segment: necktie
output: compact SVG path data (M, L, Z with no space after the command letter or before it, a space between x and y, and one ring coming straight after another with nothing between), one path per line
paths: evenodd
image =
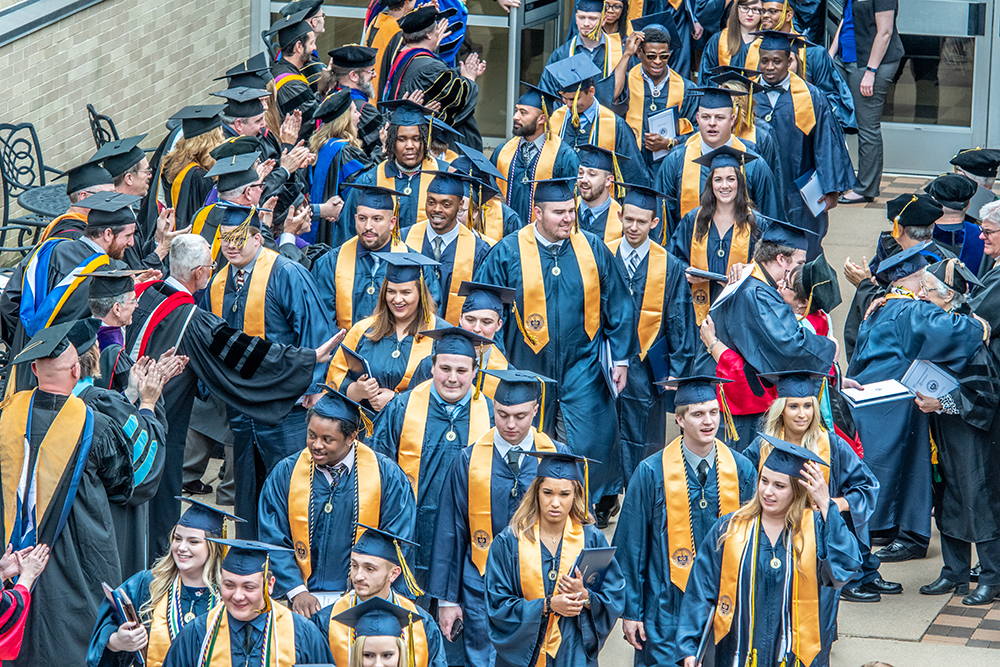
M337 487L341 478L346 471L346 464L340 463L333 467L327 466L322 466L331 476L331 490Z
M582 206L580 212L581 224L589 230L594 224L595 220L595 216L592 210L586 206Z
M235 278L236 290L239 291L243 288L246 280L246 276L247 272L243 269L238 269Z
M522 153L525 164L530 166L536 155L538 150L534 142L522 142Z
M697 467L697 473L699 481L701 486L705 485L707 480L709 469L709 465L706 460L702 460Z
M435 261L439 261L441 257L444 243L442 237L437 236L432 240L433 252Z
M513 447L508 451L507 458L508 466L516 478L519 471L519 462L522 451L519 447Z
M630 278L633 277L640 263L639 254L637 250L633 250L630 256L628 264Z
M244 634L243 641L243 649L244 655L248 661L255 644L254 637L254 629L248 622L243 629Z

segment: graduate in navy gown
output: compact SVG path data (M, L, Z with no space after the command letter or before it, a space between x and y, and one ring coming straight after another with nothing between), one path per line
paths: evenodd
M766 92L755 97L755 113L774 127L778 150L777 171L784 199L784 205L789 221L814 232L817 236L810 238L809 259L820 253L822 237L826 234L829 219L826 211L814 216L799 192L802 185L795 182L815 170L820 191L828 210L836 205L839 193L853 188L857 183L842 128L836 120L824 95L816 88L789 70L793 35L776 31L763 31L760 49L760 67L763 82L768 88Z
M432 378L397 396L378 416L372 441L376 451L397 461L409 479L417 508L416 539L420 544L414 564L414 573L419 586L425 588L430 567L435 528L441 501L441 491L453 463L463 448L478 441L493 426L492 401L472 386L477 372L477 345L490 344L490 340L455 326L425 332L425 336L434 340Z
M632 309L618 307L630 299L623 270L601 239L582 231L574 231L575 209L572 192L566 181L541 182L536 190L535 223L500 241L488 255L476 280L516 289L513 317L505 322L505 349L512 366L553 377L559 384L554 391L558 405L542 428L577 451L603 463L591 473L589 490L594 499L603 503L604 520L609 519L624 484L617 415L613 398L601 366L601 341L608 340L613 368L609 373L619 392L626 384L628 360L638 352Z
M464 155L455 158L450 164L449 171L471 176L467 195L463 199L463 208L468 207L467 225L491 247L503 236L515 233L523 226L522 220L513 209L504 202L494 172L495 168L483 153L482 161L477 164ZM462 147L463 151L474 150Z
M655 382L669 377L692 374L696 356L702 350L697 340L695 320L683 263L649 238L650 230L659 223L661 194L641 185L625 184L626 193L621 206L623 238L608 245L626 274L637 331L638 353L629 358L629 380L617 401L625 481L629 480L641 461L664 446L666 414L671 408L670 398Z
M348 588L349 555L358 533L354 523L380 527L408 539L412 536L416 511L413 495L405 476L395 462L376 453L358 439L374 415L338 392L329 389L307 413L307 432L304 451L285 458L270 472L259 501L259 533L265 542L294 549L294 553L276 552L272 557L276 596L289 598L293 611L308 617L336 599Z
M808 450L768 435L764 437L774 448L759 473L756 496L735 513L718 519L701 543L685 592L676 639L679 655L684 657L683 667L697 667L697 650L707 623L714 625L714 665L770 665L801 664L810 667L824 667L829 661L831 619L825 618L831 608L823 602L860 570L859 546L830 496L819 458ZM790 512L796 519L793 530L787 527Z
M620 174L619 159L623 163L628 159L596 146L585 144L577 148L580 159L580 166L577 179L577 189L580 201L577 211L578 224L581 230L590 233L603 240L607 244L620 239L622 235L621 206L615 197L616 191L615 182Z
M931 303L918 300L914 296L921 288L921 274L927 263L918 244L886 259L878 266L877 276L891 284L885 302L862 323L847 376L863 384L891 379L900 380L916 359L926 360L953 374L961 373L988 337L988 327L976 319L942 309ZM880 560L899 561L925 557L931 531L931 467L928 417L910 400L851 409L852 415L865 448L865 462L881 483L881 493L870 524L870 529L895 540L876 554Z
M603 0L577 0L574 10L574 30L570 31L565 42L553 50L546 63L546 67L577 55L582 55L590 59L600 74L596 77L598 98L606 105L612 104L611 86L613 73L623 56L622 38L618 35L605 33L603 29L604 5ZM542 87L545 88L543 75Z
M209 538L229 548L221 567L221 603L189 622L174 639L163 663L164 667L198 667L203 659L218 667L262 664L264 656L270 655L275 667L293 667L297 664L332 663L332 657L329 648L321 632L309 620L274 602L269 595L275 581L270 571L269 553L282 548L253 541ZM209 655L202 656L207 641Z
M542 382L552 386L554 381L534 373L512 370L486 371L499 381L494 398L494 419L497 426L486 433L473 445L464 449L452 465L443 488L432 554L434 565L428 583L428 593L438 599L438 613L443 632L450 637L456 621L461 620L465 627L461 640L467 665L489 665L496 659L488 634L484 576L490 544L505 529L536 474L538 460L524 453L532 451L568 451L565 445L552 440L531 425L540 412Z
M533 452L540 460L536 475L507 528L495 538L490 548L486 569L486 592L489 638L495 650L497 667L509 667L540 664L555 667L597 666L600 651L623 610L625 581L618 563L612 557L599 586L584 581L575 565L583 550L607 548L606 538L592 523L583 482L588 464L584 458L561 453Z
M225 549L222 545L209 541L205 537L222 537L226 519L238 521L242 519L194 499L181 498L192 505L182 515L171 533L170 551L159 558L151 569L139 572L128 578L117 590L124 593L133 604L142 624L138 628L123 620L106 598L101 604L87 655L87 667L127 667L135 662L139 651L145 650L148 664L162 664L171 643L180 631L198 616L206 613L220 601L221 583L218 578L218 568L225 556Z
M420 653L424 653L423 648L417 650L420 640L417 636L420 619L416 611L390 602L380 597L374 597L352 607L347 608L331 619L333 625L344 628L350 639L350 649L338 660L336 664L355 665L380 665L402 667L425 667L428 661L415 657ZM438 664L442 667L447 663L440 659Z
M613 543L626 581L626 602L622 621L626 641L636 649L634 664L652 666L676 664L682 657L673 641L679 618L681 603L698 549L719 517L735 511L755 494L756 469L752 463L716 438L722 414L716 395L716 384L727 381L707 376L694 376L670 381L667 386L677 390L674 399L676 420L682 434L661 451L642 461L630 481Z
M358 639L343 622L340 614L376 598L384 600L414 613L414 661L411 667L445 667L447 663L441 631L428 612L394 590L394 582L412 581L412 574L401 551L418 545L397 535L366 526L358 525L363 532L352 549L350 556L350 591L312 616L311 621L316 624L327 639L336 665L349 665L350 656ZM406 584L405 589L396 585L409 594L417 593Z

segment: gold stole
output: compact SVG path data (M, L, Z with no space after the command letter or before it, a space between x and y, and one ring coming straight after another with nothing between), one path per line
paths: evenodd
M812 131L816 124L816 119L812 99L804 79L793 73L789 73L790 77L790 84L789 89L792 97L796 127L805 135L809 135Z
M529 541L522 532L517 533L521 593L526 600L542 599L546 597L544 581L545 574L542 570L542 545L540 541L537 522L531 529L535 541ZM585 546L584 527L569 517L564 528L558 575L567 575ZM561 617L554 613L550 613L544 638L534 667L545 667L547 661L546 656L556 658L562 639L559 623Z
M529 181L538 180L547 180L553 177L554 165L562 139L554 132L551 137L545 140L533 172L525 174ZM498 156L497 167L506 176L508 180L500 179L499 184L504 200L508 200L508 190L512 173L512 168L520 142L520 138L514 138L504 144ZM487 234L499 240L503 236L502 227L499 236L487 232ZM536 183L526 184L531 188L532 200ZM526 225L530 220L522 222Z
M214 203L204 207L195 214L192 224L192 233L201 235L203 229L208 216L216 205ZM221 246L221 227L217 227L213 238L211 242L211 256L214 261L217 257Z
M350 329L353 323L353 293L356 268L358 239L355 237L341 245L335 268L336 295L335 304L338 328ZM407 252L403 243L391 242L391 252Z
M623 235L623 222L620 216L622 209L621 205L612 197L608 213L603 238L604 243L610 247L613 242L622 240Z
M300 74L290 74L285 76L284 76L276 83L275 88L275 93L277 93L283 85L290 81L299 81L304 84L308 86L310 81Z
M193 168L198 167L197 163L191 162L180 171L172 183L170 191L171 197L171 207L176 208L178 205L180 194L184 180L187 175Z
M744 69L754 70L758 70L759 68L760 47L762 42L762 38L758 38L749 45L744 65Z
M526 342L536 354L544 348L549 339L547 323L547 306L539 252L533 225L527 225L518 232L518 245L522 271L524 314L524 325L531 333L524 336ZM600 278L593 250L581 232L570 233L569 237L580 271L584 290L585 331L592 341L600 326Z
M476 238L472 231L466 227L458 224L459 233L457 238L451 279L448 290L448 305L444 319L451 323L458 323L465 298L457 294L463 281L472 281L476 246ZM421 252L428 223L425 221L411 226L407 232L405 240L406 245L417 253Z
M488 552L493 539L491 505L491 486L495 428L491 428L474 445L471 454L468 477L469 501L468 511L471 548L471 557L481 576L485 575ZM556 447L548 436L532 427L534 438L534 451L556 452ZM487 491L474 493L474 489Z
M367 45L377 50L377 61L374 68L375 74L372 80L373 88L376 92L380 91L380 84L379 77L381 73L386 50L389 43L399 30L397 19L383 12L376 16L369 28L375 30L374 36Z
M610 67L613 71L620 61L623 55L623 46L621 36L618 32L612 33L604 33L606 50L610 63Z
M491 350L485 368L489 370L506 370L510 368L509 362L502 353L495 345L490 345ZM481 374L477 381L481 383L481 390L488 398L493 399L500 380L492 375Z
M77 275L69 285L54 308L46 323L46 327L51 326L65 304L75 291L87 277L82 275ZM110 257L106 254L100 254L84 266L80 272L82 274L86 274L95 270L96 268L110 263Z
M225 605L221 603L208 612L207 625L207 632L200 651L199 667L206 667L213 665L221 667L232 665L230 630ZM270 645L264 647L264 656L269 656L268 667L294 667L296 659L293 612L282 605L272 603L271 608L273 612Z
M664 449L662 456L662 467L664 478L665 508L667 520L667 533L671 582L684 592L694 560L696 548L692 535L689 494L685 460L682 450L682 437L678 437ZM736 462L731 450L720 441L716 440L717 485L719 494L719 517L740 509L739 482Z
M166 593L157 604L153 610L149 632L146 660L147 667L160 667L172 643L167 622L168 606L171 594L169 588Z
M87 408L83 400L71 395L58 413L39 446L35 467L36 500L35 509L36 525L39 535L48 515L48 510L60 482L78 448L80 438L86 421ZM3 489L5 543L9 545L17 516L17 491L25 461L25 446L28 418L34 390L15 393L0 417L0 479Z
M598 106L597 118L591 129L589 143L613 152L615 151L616 135L615 121L617 117L614 112L597 102ZM551 120L552 126L560 129L559 134L563 135L567 131L566 124L568 107L564 105L552 113Z
M728 46L728 26L720 31L718 46L718 66L727 66L730 64L732 55L729 51Z
M479 207L479 212L483 230L482 235L483 240L489 242L491 247L504 237L503 219L503 209L502 205L499 201L494 204L484 203Z
M791 605L792 633L792 644L790 648L802 665L809 665L821 649L818 582L816 572L816 544L813 509L806 509L802 516L799 538L802 556L796 563L787 565L794 568ZM730 631L739 594L739 585L743 556L750 540L756 533L754 527L759 525L759 517L753 521L743 523L734 534L726 538L723 550L718 602L713 623L716 644ZM751 600L756 592L751 590Z
M661 326L666 288L667 266L667 251L661 246L655 243L650 243L647 273L637 327L640 350L640 359L645 359L649 349L655 341ZM619 239L607 245L612 253L616 254L624 239Z
M427 216L425 211L427 191L429 184L432 179L421 176L418 191L417 209L415 223L427 222ZM389 166L388 161L383 161L377 168L376 172L377 176L377 185L381 187L398 190L395 177L390 177L385 173ZM425 157L420 167L420 171L436 171L438 168L438 162L432 157ZM397 219L397 227L401 224Z
M645 80L643 76L641 65L637 65L628 73L629 103L625 119L628 125L633 129L639 148L643 147L643 123L645 111ZM676 106L680 107L683 102L685 93L685 85L682 77L671 69L667 82L667 107ZM678 117L678 129L681 135L693 131L691 123L687 119ZM613 144L608 150L614 150Z
M267 285L276 260L280 256L275 252L262 246L256 259L251 273L244 311L244 317L241 328L247 335L265 338L265 306ZM231 265L227 264L213 277L210 289L211 310L216 315L222 318L223 301L227 279Z
M293 468L288 491L288 516L291 538L295 551L296 562L302 574L303 582L308 582L311 575L311 551L309 517L311 509L312 480L316 470L310 452L307 447L300 454ZM358 514L355 521L368 526L378 526L380 518L381 482L377 458L372 450L360 442L355 442L355 464L353 470L357 476L356 481ZM355 531L354 543L362 535L365 529L359 526Z
M354 634L351 628L332 619L339 614L358 604L356 593L352 592L341 597L335 602L331 611L331 620L328 627L328 643L336 665L348 665L350 652ZM413 612L413 638L415 663L414 667L427 667L429 663L429 653L426 630L414 604L411 600L399 595L394 595L394 602L404 609ZM406 639L406 626L400 638Z
M680 212L681 217L700 205L701 188L701 174L702 166L693 161L704 154L702 138L700 133L695 133L686 141L679 200ZM742 151L747 151L747 147L738 138L733 135L732 140L732 147Z
M740 230L735 224L732 229L732 238L731 245L728 255L727 268L732 266L736 263L746 263L749 258L750 228ZM696 318L696 323L700 326L708 314L710 307L710 286L709 281L700 281L691 285L693 301ZM699 240L692 231L690 254L692 268L708 271L707 244L710 230ZM711 220L708 225L714 225Z
M40 236L38 243L40 244L49 238L56 225L67 219L78 220L86 223L87 218L87 214L70 211L57 217L48 224Z
M403 377L394 389L398 393L406 390L414 372L421 361L432 353L433 340L418 333L413 338L406 368ZM346 378L348 367L345 354L338 348L331 361L326 378L326 383L334 387L339 387ZM355 352L361 338L374 323L374 317L370 316L361 320L349 329L342 344ZM436 316L430 327L436 326Z
M415 496L419 502L418 490L420 467L420 462L433 380L428 380L416 386L411 392L404 415L397 453L397 461L411 483ZM486 398L482 395L477 399L471 398L469 404L469 427L467 445L474 444L480 435L490 429L490 419Z

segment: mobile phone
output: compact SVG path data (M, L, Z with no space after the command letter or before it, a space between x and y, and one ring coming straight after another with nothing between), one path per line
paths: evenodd
M449 637L449 641L455 642L464 630L464 625L463 620L460 618L453 623L451 631Z

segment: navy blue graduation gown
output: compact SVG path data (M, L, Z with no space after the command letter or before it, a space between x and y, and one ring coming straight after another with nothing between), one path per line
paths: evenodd
M462 605L464 629L463 638L467 665L490 665L495 653L488 634L485 579L472 560L472 542L469 524L469 473L472 451L472 446L464 448L452 465L442 489L432 557L435 567L429 572L428 593L435 598ZM524 496L525 492L535 477L538 458L523 455L516 477L505 459L494 447L491 470L490 501L492 535L497 536L505 529ZM554 442L557 451L569 451L563 443ZM475 493L484 493L486 489L475 489Z
M973 318L943 310L931 303L909 298L892 298L862 323L847 375L863 384L889 379L901 379L913 361L919 359L933 362L952 374L960 374L983 344L983 326ZM931 494L931 471L928 415L919 410L913 400L902 400L850 410L865 449L865 461L880 483L881 489L870 527L877 531L896 528L924 536L930 536Z
M786 663L781 663L781 627L784 614L783 604L784 582L788 566L786 548L787 531L783 533L773 546L762 528L759 532L756 564L748 556L743 571L731 629L715 647L715 665L733 665L741 626L749 612L745 602L752 592L755 612L753 648L757 653L757 666L768 667L795 663L790 650ZM821 650L809 667L821 667L828 664L830 646L837 636L830 636L830 628L835 627L835 619L826 618L833 607L824 602L861 570L861 556L857 541L832 502L825 521L817 510L813 512L816 544L816 572L819 588L819 605ZM731 514L719 519L700 543L681 607L676 637L677 652L680 657L695 656L704 626L718 601L723 551L718 539L724 534ZM756 569L755 589L749 592L750 566ZM777 569L771 567L770 563L776 557L781 563ZM740 664L747 658L739 656Z
M607 46L607 36L602 32L599 44L593 51L589 51L582 47L576 33L575 20L571 20L573 34L567 36L567 40L553 51L546 63L546 67L560 61L567 59L573 55L572 40L576 39L576 54L585 54L589 55L597 68L603 72L608 72L607 76L595 79L595 93L599 101L608 107L613 103L614 89L614 79L610 59L606 65L605 59L610 57ZM547 71L543 71L539 81L539 86L544 90L555 90L558 86L553 76Z
M505 202L519 218L520 223L517 229L532 222L533 213L529 205L532 184L524 182L535 180L534 169L529 172L529 166L522 158L522 151L518 149L505 176L508 188ZM559 147L553 165L552 178L574 178L578 176L579 158L572 145L562 141ZM500 145L493 152L490 159L494 166L498 164L499 157L504 145ZM518 230L507 230L507 216L505 211L504 236ZM511 141L521 141L520 137L516 137Z
M729 256L732 245L732 237L735 226L731 228L720 238L717 228L714 223L709 225L709 229L706 244L706 257L709 271L725 275L728 274ZM691 244L698 213L701 207L696 207L681 219L674 232L667 247L672 254L683 262L685 268L691 264ZM724 288L723 284L710 280L710 300L714 302ZM748 260L752 259L756 242L762 232L759 228L751 237L748 248ZM720 249L722 254L720 258Z
M631 128L621 116L615 115L615 135L614 150L618 155L625 156L627 160L620 160L619 165L624 181L628 183L644 183L649 182L649 171L642 157L634 134ZM552 131L559 134L564 142L575 148L581 145L591 143L598 144L602 141L598 135L591 142L591 135L593 123L584 115L580 114L580 124L578 128L572 126L571 115L567 109L562 127L552 126ZM594 116L596 120L599 116L599 112Z
M854 134L858 132L854 101L850 88L837 68L827 49L822 46L815 45L806 47L806 64L805 77L806 81L816 87L824 94L835 117L844 131Z
M87 655L87 667L129 667L137 657L135 652L114 652L106 647L111 635L115 633L120 625L106 597L101 603ZM182 611L180 622L183 627L183 616L190 612L199 616L208 612L212 596L207 588L195 588L182 585L180 592L180 606ZM149 587L153 577L152 572L148 570L137 572L117 588L126 593L137 611L150 599ZM150 629L150 624L146 623L147 634Z
M521 667L534 664L548 623L548 616L543 614L544 599L527 600L522 596L519 566L519 541L509 526L493 540L487 562L486 579L486 596L489 619L489 637L496 652L496 667ZM547 660L548 667L597 667L599 653L623 610L625 581L618 563L613 559L607 571L600 591L589 590L590 610L585 608L576 618L563 618L559 620L562 639L557 656ZM603 533L592 525L584 525L585 548L604 548L608 545ZM542 573L558 567L561 543L553 556L540 542L534 545L541 553ZM557 582L544 577L545 595L553 595Z
M439 296L436 300L439 314L443 319L446 314L458 242L457 237L443 248L439 262L441 266L432 266L427 270L433 277ZM491 248L487 242L476 236L473 263L473 277ZM427 235L425 234L420 252L426 257L433 258L434 254L432 244ZM461 220L458 224L462 224Z
M666 195L674 201L667 200L667 220L660 223L666 226L665 235L660 225L651 232L651 237L671 239L681 219L680 198L682 190L682 182L687 146L681 143L673 149L660 161L653 185L654 189ZM778 180L765 159L757 159L745 165L747 192L758 210L765 215L774 218L783 219L785 209L781 200L781 191ZM700 166L700 187L702 192L711 185L708 181L710 171L708 167ZM757 146L752 142L742 139L741 141L751 153L757 155ZM711 149L706 145L702 145L702 155Z
M592 340L587 337L583 299L584 283L569 239L562 242L556 254L537 244L545 292L549 343L536 354L524 339L512 314L503 321L506 356L514 368L534 371L558 381L557 387L546 390L548 406L558 405L564 417L567 444L577 453L603 463L590 469L590 492L593 499L619 493L624 484L617 414L614 401L604 379L600 363L600 351L603 339L609 340L613 361L627 360L637 353L636 323L631 309L618 307L629 299L624 270L599 237L582 232L592 249L600 278L600 329ZM523 277L517 236L508 236L494 246L476 277L477 281L509 287L517 291L518 312L525 318ZM555 409L549 409L543 430L555 437ZM560 266L560 276L551 275L556 266Z
M328 642L316 625L303 616L293 613L295 652L295 664L333 664ZM199 616L181 630L173 642L164 662L164 667L196 667L199 663L200 652L207 632L208 613ZM264 632L258 632L256 643L248 656L243 650L242 631L235 631L234 620L230 615L229 620L230 634L231 662L234 667L252 664L261 664L264 645ZM280 667L294 667L290 665L280 665Z
M657 98L652 95L649 81L643 76L644 95L643 100L632 100L630 96L630 89L627 81L620 96L614 100L614 111L621 116L625 118L631 104L643 104L642 129L643 136L649 132L649 117L657 114L668 108L667 99L667 92L669 83L665 83L663 91ZM698 103L697 96L689 92L698 85L690 81L687 77L676 72L671 72L669 76L680 76L684 83L685 94L677 112L677 121L683 118L689 120L693 126L697 126L696 116L698 109ZM641 153L644 159L648 170L653 174L656 167L652 152L647 149L644 144L644 136L636 137L643 146ZM681 141L687 136L683 134Z
M348 590L350 552L354 544L356 513L355 489L357 482L356 462L349 474L342 476L336 488L332 489L325 475L318 471L313 474L313 488L310 495L311 509L310 551L311 577L304 582L293 552L274 552L271 557L272 572L276 579L274 594L278 597L286 595L289 590L305 584L310 591L338 592ZM292 473L300 454L294 454L282 460L269 474L259 499L258 529L261 541L294 549L289 522L288 496ZM412 540L416 509L411 486L397 463L376 453L381 483L380 510L378 528ZM330 514L323 510L328 502L335 508Z
M622 618L644 623L646 638L642 651L635 652L635 665L671 665L683 658L673 642L679 619L683 591L670 581L670 551L668 541L668 521L664 489L662 450L642 461L629 483L613 542L625 579L625 608ZM685 461L693 544L700 546L720 516L717 467L710 468L705 485L701 486L696 472ZM741 503L751 499L756 491L757 470L755 466L742 455L733 451L740 485L739 494ZM703 496L708 504L703 510L699 504Z
M628 381L617 401L624 473L626 484L641 461L664 447L666 435L666 413L673 410L672 397L654 383L665 378L655 376L649 356L658 352L665 358L660 361L668 366L670 376L683 377L691 375L700 348L694 312L683 263L667 252L667 272L660 326L653 347L666 338L666 350L654 349L643 359L637 353L629 359ZM649 266L648 253L627 282L635 321L639 322ZM628 243L623 240L616 254L616 261L621 262L623 250L630 250Z
M984 241L980 237L980 229L978 225L968 221L964 221L960 229L949 230L935 225L933 232L933 239L940 246L957 256L977 277L981 277L993 267L994 259L984 253Z
M713 34L706 40L702 54L699 69L699 81L706 82L712 76L708 71L720 65L718 48L720 39L726 37L721 31ZM729 64L735 66L735 62L745 63L745 59L749 44L741 41L741 45L737 53L732 54ZM708 31L709 27L704 24L703 25Z
M456 407L450 417L441 399L432 391L429 401L421 450L418 485L416 496L416 527L414 540L419 544L415 560L409 563L419 585L425 589L431 562L435 529L442 498L442 490L453 462L469 441L470 415L471 400ZM379 414L375 422L375 431L371 440L373 449L393 460L397 459L404 418L411 392L407 391L394 398ZM491 400L483 396L487 400L491 427L493 426L493 405ZM447 440L446 433L453 427L457 437L451 441ZM472 437L477 440L482 434L476 434Z

